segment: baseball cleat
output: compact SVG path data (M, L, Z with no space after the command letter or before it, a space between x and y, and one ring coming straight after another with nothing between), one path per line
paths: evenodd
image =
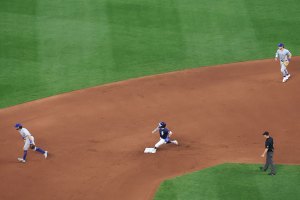
M287 81L289 79L291 75L289 73L286 77Z
M282 82L286 82L287 80L287 78L285 76L282 81Z
M23 163L27 162L22 158L18 158L18 161Z
M178 141L176 140L171 141L174 142L172 143L178 145Z
M260 170L265 172L266 171L263 167L259 167Z
M45 159L46 159L48 155L48 151L45 151L44 155Z

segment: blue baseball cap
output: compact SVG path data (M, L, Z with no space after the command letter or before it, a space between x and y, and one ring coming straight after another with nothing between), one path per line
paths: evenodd
M283 43L279 43L278 46L279 47L284 47L284 44Z
M18 123L16 123L15 126L15 128L18 128L22 126L22 124Z

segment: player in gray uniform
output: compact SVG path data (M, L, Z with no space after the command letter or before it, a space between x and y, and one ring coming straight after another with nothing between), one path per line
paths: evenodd
M281 70L283 77L283 78L282 82L286 82L290 77L291 76L288 71L286 67L289 63L291 59L292 55L289 50L285 49L283 43L279 43L278 45L278 49L275 55L275 61L277 61L279 57L280 64L281 66Z
M44 156L46 159L48 155L48 151L44 151L44 150L40 148L35 146L35 143L34 138L29 131L25 128L23 128L22 124L17 123L15 126L16 130L18 130L24 141L24 148L23 146L24 153L22 158L18 158L18 161L24 163L26 162L27 153L29 149L29 148L40 153L44 155Z

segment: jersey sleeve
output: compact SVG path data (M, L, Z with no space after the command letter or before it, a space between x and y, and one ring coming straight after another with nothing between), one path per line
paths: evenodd
M275 54L275 57L278 58L278 49Z
M269 145L267 141L265 144L265 148L268 149L269 149Z
M270 147L272 143L272 141L271 140L267 140L265 144L265 148L270 149Z
M25 137L30 136L31 136L30 132L26 129L24 127L23 133Z

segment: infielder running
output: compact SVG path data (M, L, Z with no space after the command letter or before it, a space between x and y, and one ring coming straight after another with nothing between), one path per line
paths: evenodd
M169 130L166 127L166 123L164 122L160 122L156 128L151 132L154 133L157 131L159 132L160 136L160 140L156 143L154 148L157 149L163 144L173 143L174 144L178 145L178 144L177 140L171 140L170 137L173 133Z
M275 60L276 62L279 57L281 67L281 71L283 76L283 78L282 82L286 82L290 77L291 76L286 68L291 60L292 55L289 50L285 49L283 43L279 43L278 45L278 49L275 55Z
M22 158L18 158L18 161L24 163L26 162L27 152L29 148L42 154L43 154L46 159L48 155L48 152L40 148L35 146L34 138L29 131L25 128L23 128L22 124L17 123L15 126L16 130L18 130L24 141L24 148L23 146L24 153Z

